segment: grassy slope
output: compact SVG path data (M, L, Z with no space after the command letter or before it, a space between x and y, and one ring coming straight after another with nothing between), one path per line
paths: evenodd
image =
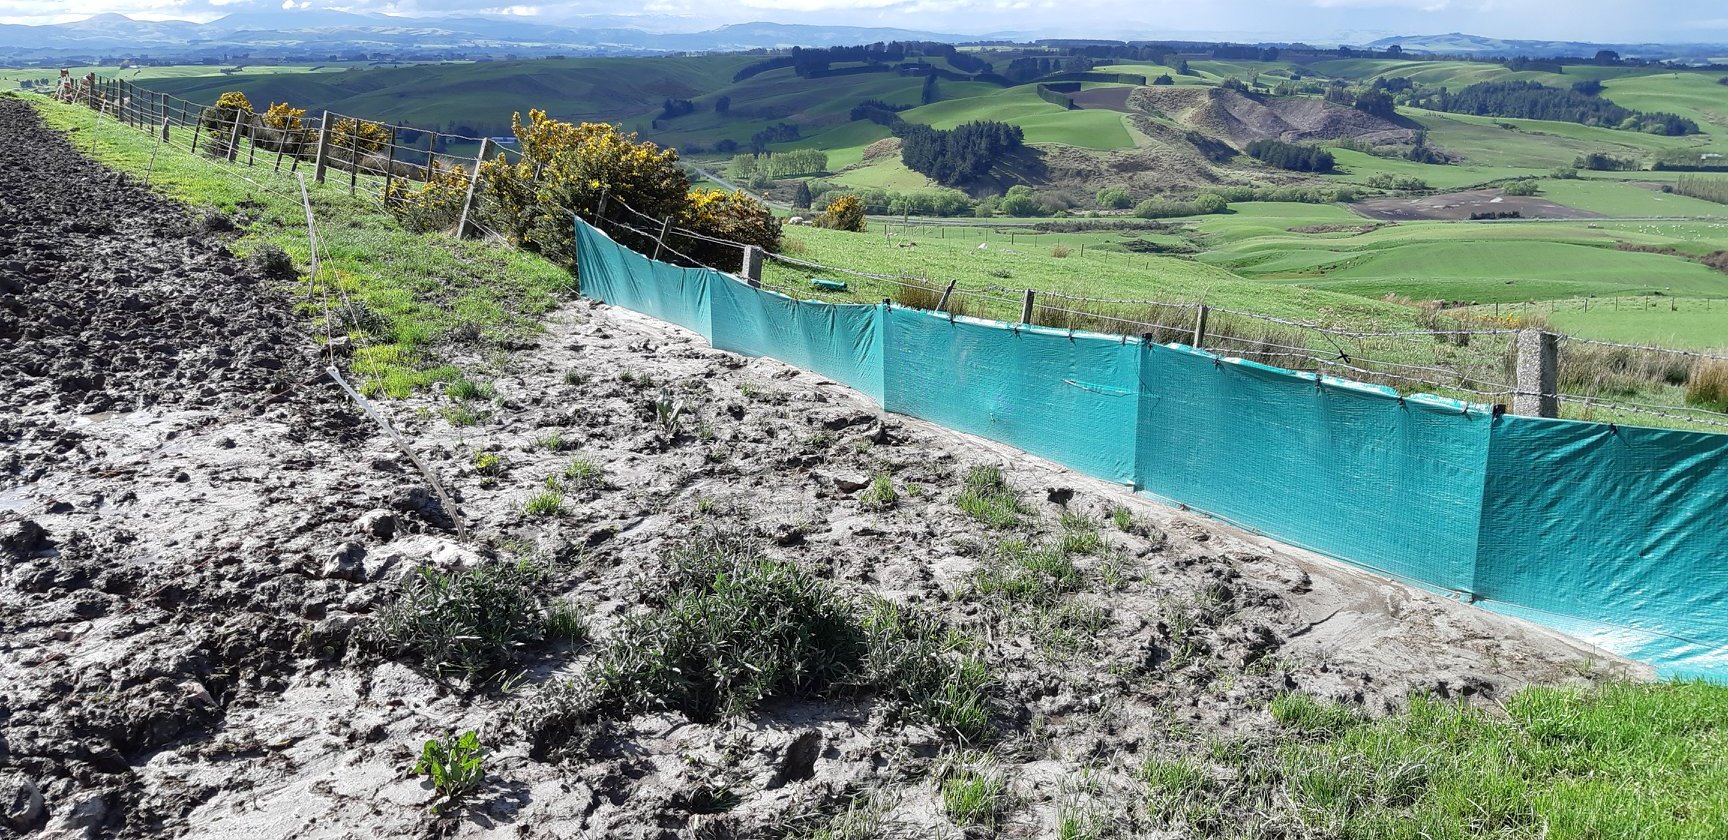
M854 234L808 228L789 228L788 239L795 243L788 251L821 264L864 271L927 278L940 285L955 279L964 287L1002 286L1017 290L1029 287L1091 297L1144 299L1174 302L1205 300L1219 306L1328 322L1407 327L1415 322L1410 308L1362 298L1296 287L1256 282L1202 263L1165 256L1148 256L1100 246L1122 237L1114 233L1060 234L1012 234L975 228L923 229L908 237L885 238L876 232ZM863 302L881 301L889 287L845 275L834 275L854 284L852 293L835 299ZM806 289L810 271L772 264L769 278ZM1058 242L1072 251L1065 259L1052 256ZM900 247L910 240L916 246Z
M428 65L319 75L316 80L259 77L162 80L156 87L197 101L212 102L223 90L240 89L254 102L289 101L312 110L322 109L427 127L442 126L452 122L507 127L513 113L540 107L561 118L611 120L642 112L668 97L687 98L699 96L727 83L738 68L752 60L747 56L703 56L647 59L617 58L586 58Z
M1270 224L1257 212L1207 218L1200 226L1210 248L1199 259L1245 276L1375 297L1390 293L1421 299L1516 302L1595 295L1663 294L1728 297L1728 276L1680 257L1613 250L1616 242L1674 246L1695 252L1711 248L1717 242L1728 248L1728 223L1676 223L1502 222L1491 224L1429 222L1403 223L1356 235L1290 233L1287 228L1319 221Z
M1101 150L1132 147L1133 143L1120 112L1087 109L1071 111L1037 98L1035 86L1024 85L1000 90L988 95L940 102L903 112L902 117L908 121L927 124L943 129L950 129L964 123L979 120L993 120L1011 123L1022 127L1027 143L1056 143Z
M1273 715L1294 737L1281 751L1279 772L1303 822L1329 836L1390 840L1539 837L1566 840L1642 837L1646 840L1700 840L1728 836L1728 688L1704 683L1649 685L1619 683L1588 691L1540 687L1524 689L1505 705L1504 717L1430 698L1415 697L1408 709L1377 721L1361 723L1353 711L1287 697L1273 703Z
M458 375L443 363L453 342L473 343L462 336L478 332L483 344L533 331L538 319L572 283L569 274L540 258L505 245L406 232L370 198L350 196L333 180L326 186L311 185L310 193L324 255L321 273L386 320L371 333L352 332L357 349L352 368L370 392L401 396L415 388ZM243 226L233 248L242 256L268 243L285 249L303 272L310 263L304 211L291 178L267 176L267 170L220 165L166 145L158 153L150 179L152 188L191 207L210 207L254 217ZM95 134L94 159L118 170L141 175L147 168L153 145L146 134L108 123ZM48 125L69 132L80 150L90 151L91 110L34 99ZM305 305L309 318L322 318L322 306ZM262 190L240 177L243 173L270 188ZM305 288L293 290L295 299L304 299Z

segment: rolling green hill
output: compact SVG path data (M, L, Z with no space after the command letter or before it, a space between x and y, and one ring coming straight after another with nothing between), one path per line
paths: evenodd
M1039 97L1036 85L959 80L960 66L929 58L943 75L929 91L923 77L840 64L836 74L809 79L783 67L734 82L737 72L761 56L710 55L672 58L564 59L365 69L306 67L216 75L157 70L153 86L205 101L237 87L261 106L275 100L431 127L505 133L512 112L540 106L560 118L615 122L717 167L769 125L796 124L798 139L770 144L770 150L821 149L829 158L817 188L914 194L938 186L900 161L885 126L849 115L865 99L900 107L900 119L945 130L976 119L1012 122L1047 169L1026 171L1038 195L1056 197L1038 212L1110 216L1093 199L1103 185L1126 185L1130 204L1147 199L1180 200L1208 190L1256 188L1233 196L1230 212L1181 222L1171 231L1147 234L1073 233L1065 240L1086 252L1052 262L1048 244L988 256L972 246L865 249L843 236L800 232L796 239L827 263L861 260L857 268L932 273L973 271L981 266L1058 288L1161 297L1216 283L1245 308L1285 310L1290 295L1357 301L1379 313L1387 296L1500 304L1542 300L1580 330L1633 338L1642 324L1694 345L1728 306L1671 318L1612 316L1581 306L1572 314L1561 303L1644 295L1691 301L1728 300L1728 275L1699 262L1705 255L1728 248L1728 207L1662 191L1676 174L1647 170L1655 156L1677 150L1701 153L1728 149L1728 88L1715 82L1721 74L1636 67L1568 66L1563 72L1513 71L1496 62L1345 59L1309 62L1190 60L1190 76L1158 63L1100 63L1097 72L1171 76L1204 106L1167 114L1146 104L1181 99L1098 93L1113 85L1083 84L1089 106L1070 110ZM1312 108L1259 108L1275 97L1216 91L1231 77L1271 88L1297 75L1309 86L1399 77L1454 89L1483 81L1530 80L1557 87L1592 78L1604 82L1603 96L1631 109L1674 112L1699 123L1701 134L1664 136L1563 122L1485 117L1398 107L1398 133L1344 119L1338 132L1308 138L1278 115ZM1362 204L1313 204L1258 200L1267 189L1352 187L1366 198L1471 189L1480 198L1517 177L1537 179L1537 204L1519 205L1539 217L1549 207L1587 218L1475 222L1418 216L1388 224L1364 217ZM1209 161L1194 137L1246 146L1245 136L1283 136L1330 147L1337 171L1320 175L1280 171L1245 156ZM1556 174L1590 153L1606 153L1647 167L1641 171ZM1407 159L1413 130L1446 162ZM691 99L691 112L665 119L660 105L667 99ZM999 66L1031 49L974 51ZM793 180L761 188L783 201L791 198ZM1675 223L1615 220L1685 216ZM1096 272L1124 272L1099 287ZM1131 252L1166 248L1177 256Z

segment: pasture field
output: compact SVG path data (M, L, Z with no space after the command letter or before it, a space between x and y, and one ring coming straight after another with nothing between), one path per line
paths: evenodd
M1728 352L1728 301L1710 298L1608 298L1550 301L1545 318L1550 325L1565 333L1617 342L1658 345Z
M1100 150L1128 148L1134 145L1121 113L1108 110L1068 110L1039 98L1033 85L999 89L988 95L938 102L901 113L906 121L928 124L940 129L951 129L961 124L979 120L992 120L1012 123L1024 129L1026 143L1034 144L1053 143Z

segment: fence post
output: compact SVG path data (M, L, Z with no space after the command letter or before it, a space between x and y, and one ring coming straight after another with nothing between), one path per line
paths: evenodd
M1197 308L1191 346L1197 349L1203 348L1206 336L1209 312L1209 306L1200 303Z
M1019 322L1023 324L1030 324L1032 319L1034 299L1035 291L1028 288L1025 292Z
M491 141L489 137L483 139L473 175L470 181L463 205L459 220L457 232L458 238L464 238L468 236L473 225L471 218L473 210L474 199L481 176L481 164L487 155Z
M760 287L764 255L760 247L753 245L745 245L743 251L742 272L748 284L753 287Z
M197 145L204 120L205 113L205 109L201 107L198 115L194 124L194 130L190 150L195 156L198 152Z
M259 117L255 114L249 114L247 117L247 123L248 129L247 134L249 142L248 157L248 167L255 165L255 161L257 146L257 139L259 124Z
M326 109L322 114L315 154L315 164L314 179L316 183L324 184L326 175L328 141L331 124L330 112Z
M1520 415L1550 418L1558 417L1558 335L1545 330L1525 329L1516 334L1516 361L1513 412Z
M237 159L238 146L241 124L241 111L237 107L235 111L234 126L229 139L229 146L227 152L227 160L234 163Z
M604 220L609 194L609 188L605 188L602 192L597 203L596 220L597 224Z
M358 170L360 165L360 154L358 148L360 140L360 122L356 117L353 121L353 131L350 137L350 159L348 163L350 174L349 192L352 196L356 191Z
M652 259L659 260L663 249L665 245L665 240L669 233L672 220L672 216L667 216L664 220L659 234L656 240L656 246Z
M387 159L384 184L380 194L381 198L386 199L392 182L395 156L397 131L395 125L388 126L389 134Z
M949 301L956 286L958 280L951 280L945 289L936 307L937 311L947 312Z

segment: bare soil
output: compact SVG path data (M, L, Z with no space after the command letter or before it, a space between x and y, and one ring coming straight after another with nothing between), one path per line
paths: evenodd
M508 715L520 702L590 664L581 648L528 650L510 687L454 684L384 657L370 641L377 617L411 569L527 555L560 569L551 593L583 604L602 639L644 602L665 545L700 528L752 533L770 554L817 572L846 593L873 593L915 607L987 640L996 752L1012 794L996 833L1006 837L1052 836L1058 813L1080 796L1129 821L1144 809L1132 775L1140 760L1220 738L1259 737L1272 728L1266 705L1280 691L1303 691L1386 710L1415 690L1489 704L1525 685L1644 672L1580 643L1294 550L976 438L879 411L853 391L792 367L717 351L685 331L607 306L573 301L550 316L538 344L502 360L464 359L497 389L475 425L451 425L442 395L391 401L384 410L449 484L471 536L465 544L392 443L359 421L329 382L287 299L251 276L182 211L84 160L18 103L0 99L0 216L25 223L0 226L0 385L0 735L0 837L768 837L815 826L861 795L883 804L877 837L961 836L943 814L931 771L954 746L929 728L894 723L871 697L775 702L740 720L703 725L669 713L624 720L582 754L557 762L535 760ZM975 598L972 581L989 546L1006 535L1048 539L1062 513L1100 521L1114 582L1093 557L1073 604L1102 613L1100 629L1063 648ZM489 748L486 788L461 811L433 816L429 785L410 771L422 741L478 728ZM974 465L999 465L1035 510L1025 525L1003 532L969 519L954 506L961 474ZM523 503L580 453L606 469L605 486L568 496L562 517L528 517ZM650 406L662 386L689 404L686 433L667 437ZM865 509L857 489L875 473L891 475L900 499L888 509ZM500 455L502 474L481 474L475 453ZM1118 505L1133 513L1128 530L1108 523Z
M1308 97L1260 97L1220 88L1192 86L1154 86L1137 88L1126 104L1132 109L1168 117L1188 127L1219 137L1241 148L1254 141L1268 139L1290 142L1349 138L1374 145L1408 143L1415 137L1413 129L1351 108Z
M1488 188L1412 198L1384 198L1364 200L1350 205L1353 210L1369 218L1391 221L1436 220L1469 220L1473 214L1518 213L1520 218L1557 219L1578 219L1601 218L1602 214L1561 205L1543 198L1532 196L1507 196L1500 189Z
M1132 110L1128 104L1129 97L1136 89L1135 87L1122 85L1087 88L1072 94L1072 101L1078 109L1098 109L1128 112Z

